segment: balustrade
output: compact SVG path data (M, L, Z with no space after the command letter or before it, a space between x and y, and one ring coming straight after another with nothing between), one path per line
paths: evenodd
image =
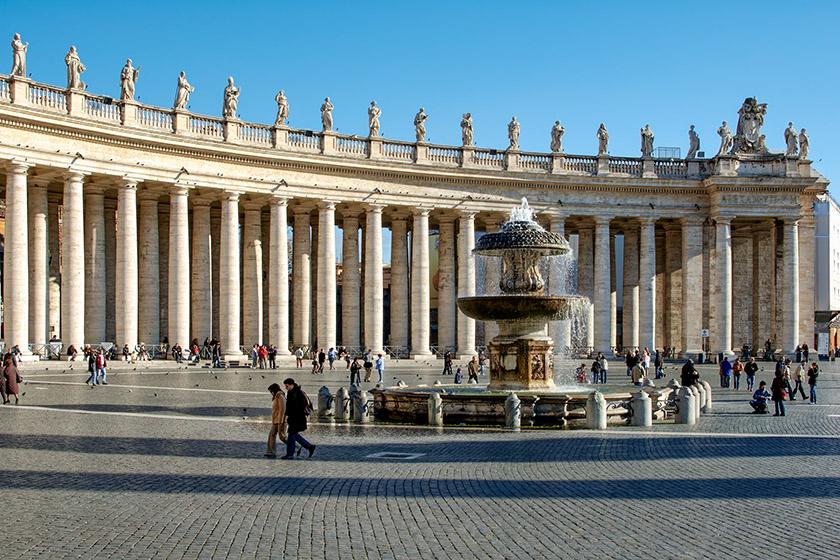
M189 129L192 134L217 139L224 139L224 126L222 120L209 117L195 116L189 116Z
M67 95L65 91L57 88L40 84L30 84L29 89L29 100L32 105L45 108L62 111L67 111Z
M597 158L588 156L574 156L566 155L564 162L564 170L594 174L597 172Z
M621 173L636 176L641 176L642 172L642 167L640 159L610 157L609 162L609 173Z
M0 78L0 100L10 100L11 96L10 97L9 81L5 78Z
M173 124L171 112L147 106L137 106L137 118L136 123L141 126L157 129L165 130L169 132L173 131Z
M368 141L362 138L341 136L337 136L335 139L335 150L340 153L353 154L367 155L368 151Z
M654 171L657 176L664 177L685 177L687 174L687 165L685 161L681 160L656 160L654 163Z
M104 120L117 122L121 121L121 114L120 105L116 103L110 98L90 96L85 95L85 113L94 117Z
M238 126L238 138L244 141L258 144L271 145L271 130L269 126L247 123L240 123Z
M462 152L459 148L440 146L429 146L428 151L428 160L438 163L445 163L457 165L460 165L462 157Z
M491 149L475 149L473 157L473 163L478 166L484 166L502 168L504 167L504 152Z
M320 151L321 147L320 141L320 137L311 131L289 131L289 145L295 148L311 151Z
M538 170L551 171L551 156L542 154L522 153L517 156L517 165L520 169L531 170Z
M393 158L407 160L414 160L415 148L414 144L397 142L382 142L381 147L381 155Z

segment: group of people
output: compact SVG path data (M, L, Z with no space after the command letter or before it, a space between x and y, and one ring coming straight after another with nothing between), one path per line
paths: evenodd
M734 390L739 390L740 386L741 376L746 374L747 391L752 391L754 388L755 375L759 368L754 357L750 357L746 363L742 362L741 357L736 357L734 362L730 362L728 357L724 357L719 369L720 383L721 388L730 388Z
M608 362L601 352L599 352L593 362L589 370L591 377L591 383L596 384L603 384L607 383L608 368L609 370ZM582 363L580 367L576 369L576 379L578 383L585 383L590 380L587 377L587 367L585 363Z
M365 382L370 382L372 370L375 368L378 375L378 383L383 383L384 361L383 353L379 353L375 359L372 352L369 348L362 356L355 356L351 362L349 353L342 347L347 363L347 367L350 372L350 386L361 384L361 369L365 369Z
M478 383L478 379L480 375L484 375L485 370L486 354L482 349L477 356L473 356L467 364L468 383ZM453 375L453 355L451 351L446 350L443 357L444 367L442 375ZM462 384L462 366L457 366L454 375L454 384Z
M271 384L268 389L272 396L272 424L268 439L268 445L265 458L276 458L276 441L278 437L286 446L286 452L280 459L295 459L297 443L301 446L297 451L298 456L304 448L308 450L309 458L313 456L316 447L300 435L307 429L307 419L313 410L312 403L308 396L292 378L288 378L283 381L286 392L276 383Z
M94 350L89 346L84 347L84 354L88 362L88 368L89 376L85 382L88 386L93 387L107 385L107 360L104 349Z
M654 379L659 379L664 376L662 355L659 350L655 350L653 355L647 347L640 351L632 349L628 350L625 357L625 361L627 368L627 375L631 377L633 384L637 386L642 386L645 379L649 378L651 371L653 367Z
M795 401L798 392L801 396L803 401L807 400L813 404L817 404L817 397L816 386L820 371L817 362L812 362L809 366L806 360L802 359L791 377L791 360L781 355L775 365L775 373L769 392L766 387L766 382L761 381L750 403L756 413L767 413L767 399L774 401L775 411L774 416L785 416L785 400ZM804 383L806 379L810 389L808 397L806 397L804 390ZM790 385L792 380L796 386Z
M277 353L277 349L276 345L260 345L255 343L250 352L250 356L252 364L252 368L267 369L277 369L276 359Z

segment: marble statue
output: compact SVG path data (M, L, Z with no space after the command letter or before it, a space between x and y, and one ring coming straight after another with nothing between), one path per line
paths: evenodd
M278 106L277 117L276 116L275 126L283 126L285 123L289 115L289 105L286 97L284 94L284 90L280 90L275 97L275 100Z
M733 152L740 153L765 153L768 151L765 144L765 137L761 133L760 128L764 123L764 116L767 112L766 108L767 104L759 104L755 98L746 98L738 112L739 118L733 143Z
M560 124L561 121L557 120L551 130L551 137L550 150L555 153L562 153L562 138L566 129Z
M22 43L21 41L20 34L15 33L11 44L13 52L13 67L10 73L10 76L26 77L26 54L28 47L28 43Z
M794 157L798 155L798 136L792 122L789 122L788 128L784 131L784 135L786 144L786 156Z
M76 90L80 89L84 89L84 84L81 80L81 74L87 69L81 62L77 52L75 46L71 46L69 51L65 57L65 62L67 66L67 88Z
M330 99L331 98L327 97L322 105L320 109L321 113L321 118L323 127L323 131L332 131L333 126L332 111L334 108L333 104L330 103Z
M380 125L379 119L382 113L381 109L377 107L376 101L372 101L369 110L368 108L369 122L369 136L374 137L379 137Z
M132 67L132 60L127 58L127 62L121 71L120 80L121 100L133 100L135 93L135 86L141 66L138 66L136 69Z
M186 109L189 99L190 94L194 92L194 88L186 80L184 70L179 75L175 101L173 107L175 110Z
M464 113L462 116L462 120L460 125L462 129L462 146L473 146L473 123L471 113Z
M809 152L809 137L806 133L806 129L802 128L799 136L800 152L800 159L807 159Z
M227 119L236 118L238 100L241 89L234 86L234 77L228 77L228 85L224 88L223 107L222 116Z
M513 116L511 121L508 125L508 135L510 143L509 150L518 150L519 148L520 123L517 121L515 116Z
M653 149L654 135L648 124L641 130L641 148L642 156L648 158L652 157Z
M598 156L607 155L607 153L609 142L609 136L608 132L603 123L601 123L596 135L599 141Z
M717 132L721 139L721 145L716 157L722 155L726 153L732 148L733 144L733 139L731 131L728 127L726 121L722 121L722 126L718 128Z
M688 132L689 140L689 148L685 159L694 159L700 147L700 140L699 136L695 131L695 126L691 125Z
M424 112L424 108L421 107L419 111L415 116L414 121L416 132L416 140L418 143L425 142L426 131L425 126L425 122L428 117Z

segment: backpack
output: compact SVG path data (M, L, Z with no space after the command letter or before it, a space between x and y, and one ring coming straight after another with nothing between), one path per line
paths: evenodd
M301 389L301 393L305 401L304 411L307 416L308 416L312 413L314 409L311 401L307 394Z

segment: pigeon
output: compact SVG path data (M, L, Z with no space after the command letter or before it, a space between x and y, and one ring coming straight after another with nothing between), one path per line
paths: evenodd
M196 384L195 386L196 388L199 387L199 384Z
M155 394L152 396L157 397L158 396L157 393L153 393Z
M215 379L218 379L218 376L214 376Z

